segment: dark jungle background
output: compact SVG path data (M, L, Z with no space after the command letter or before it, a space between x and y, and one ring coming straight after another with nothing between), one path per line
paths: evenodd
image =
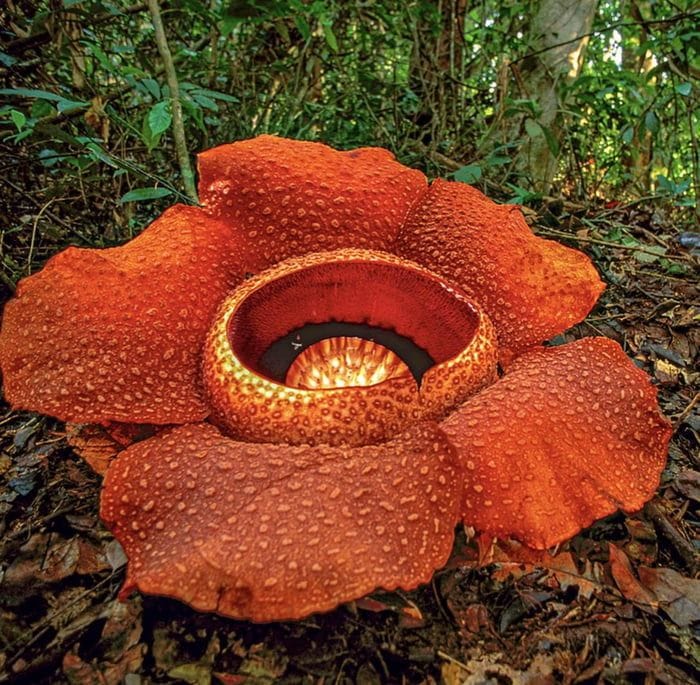
M519 203L535 232L588 252L609 287L596 309L561 339L600 334L612 338L655 380L663 410L675 426L670 458L658 495L640 514L609 516L549 555L531 559L510 546L494 551L485 566L462 536L450 563L429 585L411 593L378 594L302 622L260 626L199 614L172 600L134 596L125 605L115 600L126 560L96 515L100 479L67 445L65 425L0 404L0 682L89 684L194 683L423 684L694 683L700 666L698 561L700 297L698 291L700 160L700 6L688 0L347 0L149 0L132 4L117 0L1 0L0 5L0 302L11 296L19 279L38 270L50 256L69 245L102 247L123 243L173 201L196 202L194 154L213 145L266 133L325 142L340 149L377 144L426 173L476 185L497 201Z
M700 9L691 2L662 0L500 2L461 0L416 1L254 0L160 2L160 10L178 81L183 119L183 143L190 154L219 143L267 133L323 141L340 148L377 144L391 149L403 162L424 169L430 176L451 174L510 201L532 205L549 196L602 204L653 197L691 217L700 184L699 145ZM34 189L34 196L48 212L59 213L62 197L71 194L115 227L102 238L123 237L134 214L156 211L140 203L188 190L175 149L171 95L147 4L82 0L36 2L9 0L4 3L0 60L2 145L6 156L1 172L12 188L30 160L40 164L52 190ZM83 195L97 177L103 190L98 208Z

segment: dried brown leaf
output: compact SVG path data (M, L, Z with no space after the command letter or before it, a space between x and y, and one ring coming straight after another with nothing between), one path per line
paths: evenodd
M505 580L510 576L517 578L533 573L539 569L546 572L547 586L558 587L564 590L571 586L578 586L580 596L589 597L596 591L603 589L604 585L601 580L601 570L599 565L586 559L583 571L579 571L571 552L563 552L553 555L546 551L534 550L514 541L509 540L494 542L488 551L482 548L482 564L495 564L496 568L491 576L498 580Z
M484 685L484 683L501 682L517 685L554 685L557 681L554 674L555 668L554 659L551 655L539 654L535 655L527 669L521 670L515 669L503 663L503 655L498 653L488 655L481 659L473 659L462 664L454 660L444 662L441 668L442 679L445 685Z
M634 575L629 560L623 551L611 543L609 543L610 567L612 575L619 590L625 598L644 608L650 609L655 611L658 606L655 595L646 589L637 579Z
M688 578L669 568L657 568L639 567L639 577L641 582L647 590L655 595L659 605L677 626L686 627L700 620L700 580Z

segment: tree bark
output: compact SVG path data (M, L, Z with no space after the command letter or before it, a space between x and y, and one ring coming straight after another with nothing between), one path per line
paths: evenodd
M597 7L597 0L541 0L530 25L529 42L532 53L513 65L521 97L535 102L539 110L537 119L524 115L519 118L515 135L526 139L519 153L517 168L530 178L535 189L544 193L548 193L557 169L558 156L554 153L561 142L562 131L561 118L562 87L580 73L588 38L584 36L590 32ZM527 119L533 119L528 126Z
M655 65L653 54L648 50L639 50L649 39L649 31L642 14L650 15L649 3L644 0L631 0L624 4L624 20L629 23L637 22L637 26L630 26L625 28L627 39L622 41L622 64L624 68L638 75L645 75L649 73ZM633 191L640 197L647 195L651 192L651 165L653 154L653 136L641 123L644 117L640 117L640 122L635 126L632 139L628 145L623 145L621 149L621 160L632 180Z

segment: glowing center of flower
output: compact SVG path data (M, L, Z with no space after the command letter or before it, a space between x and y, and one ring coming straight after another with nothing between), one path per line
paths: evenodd
M410 375L410 369L393 351L372 341L354 337L336 337L322 340L304 349L296 358L288 370L285 381L286 386L313 390L318 389L373 386L392 378Z

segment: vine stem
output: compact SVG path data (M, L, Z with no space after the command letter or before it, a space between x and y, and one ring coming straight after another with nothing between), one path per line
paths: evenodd
M166 78L170 91L172 107L172 117L173 135L179 164L185 190L187 194L195 203L199 202L185 137L184 127L179 85L173 59L167 41L160 11L158 0L148 0L148 6L155 31L156 44L162 60Z

